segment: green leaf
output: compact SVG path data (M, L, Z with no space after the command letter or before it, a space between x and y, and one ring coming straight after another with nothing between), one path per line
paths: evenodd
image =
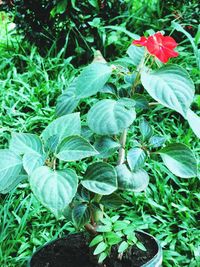
M129 221L125 222L127 221L116 221L113 226L113 230L116 231L120 231L126 229L130 222Z
M76 94L78 98L83 98L91 96L95 94L101 90L110 77L113 69L106 64L102 63L92 63L85 68L77 78L76 85Z
M53 171L48 167L44 166L38 168L34 171L30 177L30 184L33 192L40 202L47 208L57 217L61 215L67 205L71 202L77 191L78 181L77 175L74 171L69 169L62 171Z
M142 72L141 79L142 83L144 87L151 96L153 98L157 101L163 105L180 113L185 117L190 106L193 100L194 94L194 85L189 76L187 72L182 68L178 66L174 65L166 65L155 71L147 72Z
M7 149L0 149L0 193L6 193L10 191L21 182L22 179L20 174L22 169L22 162L21 158L12 151Z
M136 242L136 246L141 250L146 252L147 250L144 245L140 242Z
M113 245L115 245L122 241L121 237L119 237L116 233L112 232L107 232L109 233L105 233L105 238L107 239L107 243L112 246Z
M136 192L139 192L145 190L148 185L149 181L149 177L146 171L142 169L140 169L134 172L130 172L126 165L124 164L117 166L116 168L118 179L118 185L119 189Z
M144 119L144 118L140 120L140 122L139 126L141 134L142 134L143 140L144 141L148 140L153 134L153 130L150 124Z
M84 138L88 140L93 139L93 136L94 134L88 126L82 126L81 131L81 136Z
M108 253L106 252L102 252L99 257L98 262L99 263L101 263L108 257Z
M64 137L75 135L80 135L81 131L81 124L80 117L80 113L73 113L71 114L65 115L55 120L48 125L42 133L42 137L46 143L50 137L57 135L55 136L58 136L59 142L57 143L60 143Z
M97 9L99 9L99 5L98 0L88 0L88 1L90 4L91 5Z
M138 39L140 36L131 32L127 30L126 29L124 26L120 26L110 25L109 26L105 26L102 28L109 29L117 31L122 32L124 33L132 39Z
M90 218L90 211L87 205L85 204L80 204L76 206L75 206L72 211L72 220L76 227L76 228L80 229L82 227L87 223L88 223L88 222Z
M149 139L149 145L154 148L156 148L160 147L165 143L166 139L167 138L160 136L155 136L157 135L153 136Z
M10 181L7 181L6 187L3 188L3 190L0 186L0 193L2 194L6 194L10 192L17 187L17 185L21 183L23 181L29 178L28 177L28 176L24 174L20 173L18 176L14 177L11 177L13 178L8 180Z
M26 133L13 133L12 136L9 147L10 149L10 150L14 151L17 155L22 155L26 153L33 153L33 152L41 154L43 153L43 148L41 140L37 135Z
M113 166L107 163L99 162L92 164L88 167L84 176L84 178L81 183L84 187L93 192L99 194L103 195L107 195L113 193L117 188L117 177L115 169Z
M119 149L120 145L119 143L115 142L112 138L104 136L102 137L98 137L95 142L94 145L95 149L101 154L97 155L98 158L107 158L113 154Z
M143 166L145 162L146 158L146 154L144 150L140 148L133 148L129 150L127 154L127 158L128 164L130 168L132 171L137 170Z
M86 140L82 137L78 136L70 136L66 138L65 138L58 147L57 153L56 156L59 159L65 161L75 161L80 160L84 158L94 156L98 154L99 154L91 144Z
M56 116L59 117L70 113L73 112L78 105L79 104L79 100L76 95L75 91L76 89L77 79L74 79L70 85L69 86L67 90L65 91L58 97L56 107Z
M26 153L25 155L24 153L23 160L23 166L28 175L30 175L33 171L39 167L43 166L45 162L45 157L46 156L35 153Z
M93 253L95 255L97 255L101 253L106 250L106 249L108 245L104 242L102 241L103 242L99 243Z
M47 152L48 153L53 153L55 152L59 142L59 136L57 135L53 135L51 136L47 139L45 150L46 148Z
M144 47L139 47L134 45L130 45L127 51L128 56L132 59L133 65L138 66L144 56L145 51Z
M55 15L64 13L65 11L66 13L68 2L68 0L61 0L60 2L56 4L56 6L52 9L50 13L52 17L55 17Z
M187 118L185 119L187 119L190 126L193 131L198 138L200 138L200 117L195 114L191 109L189 109L187 114Z
M161 156L162 159L164 163L170 171L174 174L179 177L185 178L189 178L197 176L197 161L193 153L186 145L178 143L174 143L176 144L170 144L158 152Z
M140 109L138 108L143 109L148 109L149 107L147 99L142 95L136 93L133 95L133 99L135 102L135 108L138 109L136 108Z
M124 199L121 198L119 194L115 193L105 196L104 195L101 199L101 204L106 207L111 208L117 208L125 203Z
M118 102L119 103L128 108L134 108L136 104L136 102L132 99L125 97L123 97L119 99Z
M108 99L104 100L102 100L98 102L89 110L87 118L88 125L94 133L96 133L100 135L108 135L117 134L121 132L132 124L136 116L135 111L134 109L129 109L122 104L114 100Z
M89 245L89 247L95 246L96 245L102 241L103 241L103 236L102 235L99 235L95 236L95 238L93 238Z
M97 232L101 232L104 233L112 231L112 225L98 225L96 229Z
M101 93L106 93L114 95L116 95L116 90L115 86L111 83L107 83L102 87L103 88L98 91Z
M120 245L118 249L118 253L123 253L128 247L128 243L125 241L123 241Z

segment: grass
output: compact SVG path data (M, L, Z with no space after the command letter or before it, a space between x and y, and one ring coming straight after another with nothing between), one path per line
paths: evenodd
M55 99L66 87L70 81L78 71L70 63L70 58L63 60L61 55L54 58L43 58L38 54L36 49L25 44L26 49L19 46L15 36L9 36L10 45L6 42L0 48L0 84L1 88L0 95L0 148L6 147L12 131L39 133L53 119L55 107ZM150 183L146 192L138 194L124 192L123 197L127 200L127 204L119 208L120 213L134 221L138 228L145 229L157 237L161 242L164 252L163 266L183 266L196 267L200 266L200 231L199 224L200 214L199 210L200 202L200 196L198 189L200 184L199 179L180 179L171 174L161 163L153 160L146 165L150 175ZM0 267L22 267L26 265L26 261L37 248L50 240L74 231L72 225L64 220L56 220L50 212L40 205L31 193L28 183L24 182L9 195L0 195ZM152 124L156 132L166 136L169 141L172 137L174 142L182 142L192 147L198 158L200 154L200 149L198 141L191 130L188 130L188 124L179 115L160 106L155 106L144 115ZM191 71L191 57L185 58L183 64ZM137 132L138 119L136 120L135 127ZM91 103L86 102L81 104L86 106ZM128 141L132 137L130 133Z

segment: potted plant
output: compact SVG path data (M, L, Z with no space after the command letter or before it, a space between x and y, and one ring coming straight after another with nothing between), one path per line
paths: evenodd
M106 207L115 207L124 203L119 192L126 191L139 192L145 190L149 182L149 176L145 168L145 162L152 159L161 160L174 175L183 178L197 177L197 161L192 151L185 145L180 143L166 142L165 137L154 134L153 129L144 117L149 107L160 104L181 114L189 123L195 134L200 137L199 118L190 108L194 95L194 85L187 72L180 65L166 64L171 57L175 57L179 54L174 50L177 44L173 38L159 32L147 37L136 37L127 52L128 56L109 65L98 52L93 62L82 70L79 76L74 79L67 89L58 99L56 109L56 119L49 124L39 136L28 133L13 133L8 149L0 150L0 193L7 193L19 184L23 179L28 178L32 190L37 199L58 218L62 217L66 220L71 220L77 229L86 231L53 241L37 251L27 265L32 267L47 266L61 267L92 266L104 266L108 267L121 266L161 266L162 254L160 245L152 236L136 229L133 223L125 218L121 219L119 215L111 216L106 215ZM75 112L81 101L88 97L88 107ZM142 93L145 89L156 102L150 102ZM139 128L134 122L137 111L139 115Z

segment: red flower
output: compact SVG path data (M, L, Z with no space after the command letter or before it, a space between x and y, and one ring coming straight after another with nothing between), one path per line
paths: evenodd
M156 56L161 62L166 63L169 59L173 57L177 57L179 55L178 52L174 51L174 47L175 49L177 46L177 44L173 38L169 36L164 36L159 32L151 36L149 36L145 41L145 37L141 37L141 39L139 40L134 41L133 44L140 44L141 46L145 46L150 54Z
M143 36L139 39L141 40L134 40L132 43L135 45L142 46L146 46L147 40L147 38Z

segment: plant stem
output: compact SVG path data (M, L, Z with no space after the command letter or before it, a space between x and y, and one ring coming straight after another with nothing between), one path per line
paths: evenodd
M85 229L90 233L88 234L95 235L97 234L97 232L95 228L95 227L88 223L88 224L85 225Z
M118 157L117 165L123 164L125 160L125 147L127 135L127 129L125 129L122 134L120 140L121 148L120 146Z
M103 196L99 194L95 194L94 199L95 202L99 203L102 197Z
M147 105L152 106L160 104L157 102L151 102Z
M53 161L53 170L56 170L56 157Z

